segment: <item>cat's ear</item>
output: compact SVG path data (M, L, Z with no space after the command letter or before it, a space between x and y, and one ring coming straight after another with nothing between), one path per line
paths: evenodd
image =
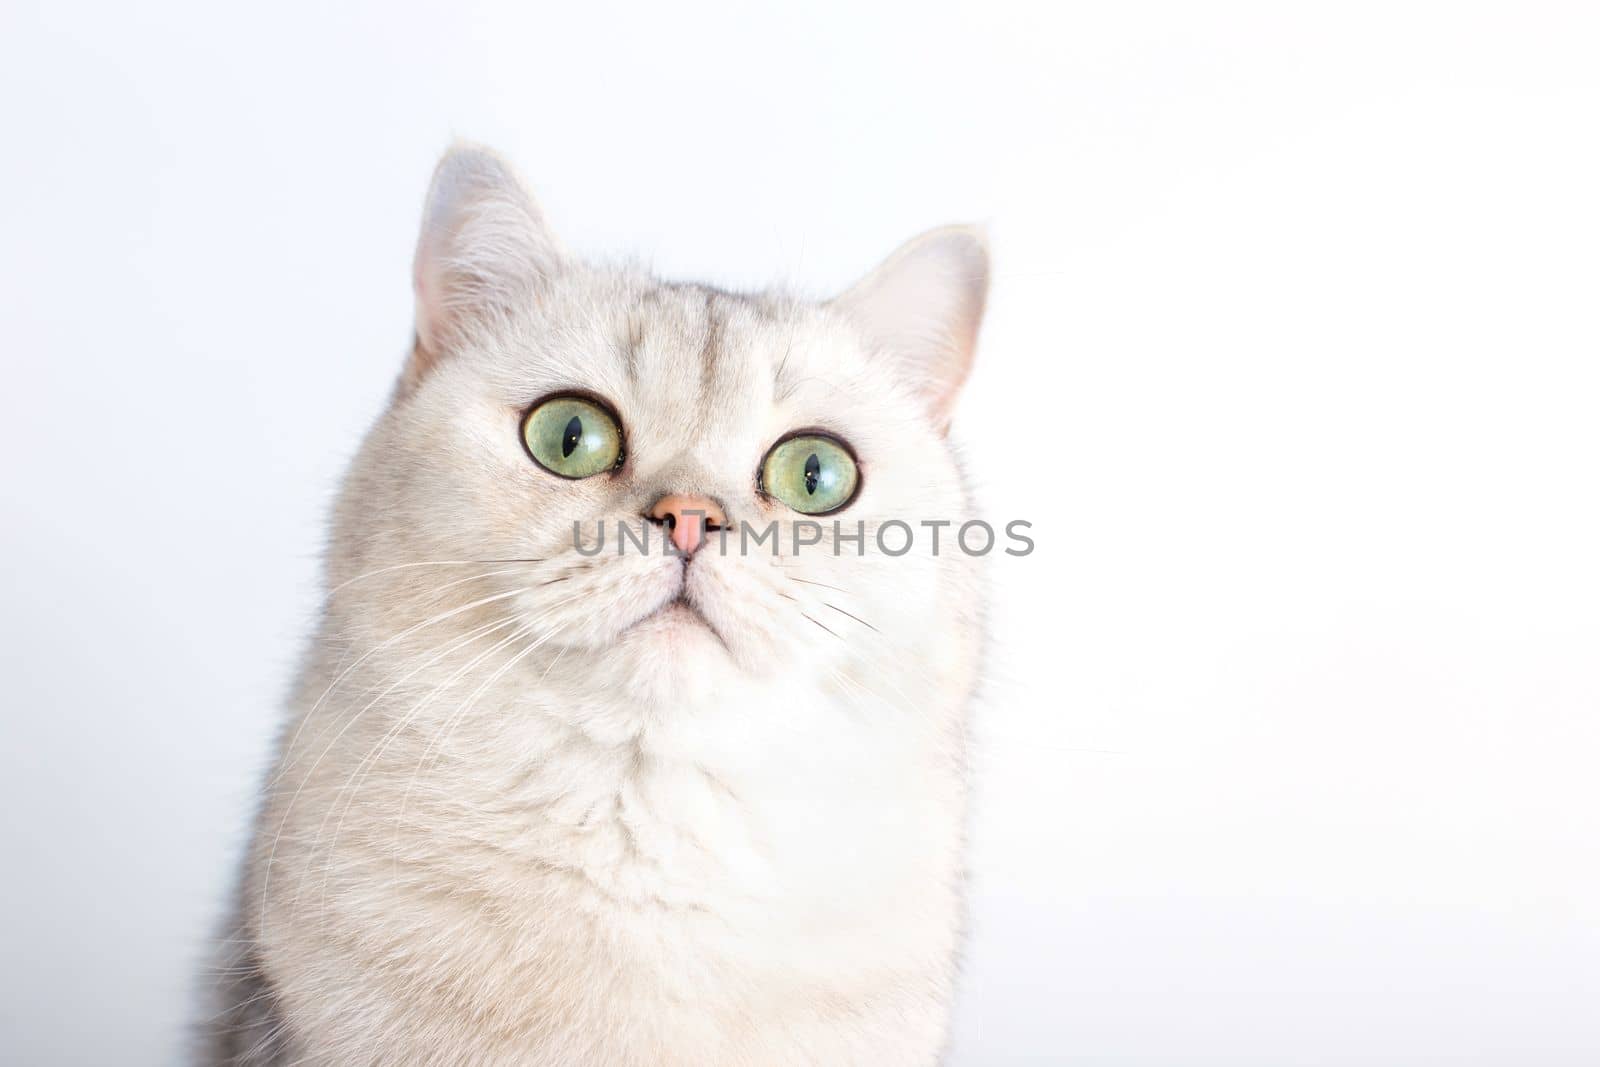
M437 165L427 196L413 270L416 308L414 351L400 382L403 390L415 385L477 325L507 313L518 305L536 299L540 283L560 269L564 254L534 201L511 167L491 150L460 143L449 150Z
M981 228L971 226L949 226L924 233L901 246L875 270L834 301L864 332L878 355L894 360L897 370L918 389L941 431L948 428L957 395L970 369L987 294L990 270L987 244Z

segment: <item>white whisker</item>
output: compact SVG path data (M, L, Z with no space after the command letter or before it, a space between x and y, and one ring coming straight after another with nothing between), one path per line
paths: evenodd
M460 667L411 706L405 714L392 725L377 745L369 750L335 796L310 847L307 866L296 894L298 900L306 876L309 872L309 861L315 855L328 821L339 807L339 801L348 796L328 848L328 860L325 864L321 894L325 899L328 877L332 864L332 858L345 817L354 801L355 791L392 741L415 716L438 696L489 656L515 642L528 632L528 624L523 624Z
M527 589L516 589L484 598L441 614L410 627L372 649L346 668L312 708L302 719L285 751L286 766L269 785L269 789L277 786L287 772L290 759L289 753L304 724L311 720L316 710L338 682L363 661L380 650L393 644L402 638L427 626L433 625L472 609L523 594ZM279 841L291 815L295 803L320 764L350 725L352 718L322 751L302 778L286 805L269 850L262 874L260 925L265 928L266 912L272 865L275 858Z
M333 691L347 676L369 658L421 630L478 607L522 594L527 588L521 588L479 599L471 603L440 613L407 628L376 645L341 670L310 709L302 716L288 742L283 748L285 764L268 784L269 789L278 785L294 763L296 744L301 732Z

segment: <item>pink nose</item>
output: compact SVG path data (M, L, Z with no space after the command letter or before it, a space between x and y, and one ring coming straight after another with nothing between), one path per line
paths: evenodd
M673 543L679 551L686 554L693 553L703 543L706 530L720 528L726 525L724 513L714 500L702 495L688 494L667 494L658 499L646 513L649 519L665 525Z

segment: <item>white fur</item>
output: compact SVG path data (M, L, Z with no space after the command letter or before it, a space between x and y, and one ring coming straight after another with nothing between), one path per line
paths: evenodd
M935 558L923 529L911 554L891 559L871 542L879 521L970 518L968 499L942 430L981 314L987 257L971 231L940 231L831 305L662 285L636 271L591 269L564 256L507 170L485 152L462 148L440 165L418 254L419 345L395 398L355 458L336 511L327 563L327 609L297 690L246 874L242 926L277 1005L291 1055L308 1064L930 1064L943 1048L961 919L966 721L981 636L977 562L953 551L949 529ZM791 548L792 513L756 491L757 465L777 438L799 427L824 427L847 439L861 458L863 490L839 521L867 523L866 555ZM624 419L628 460L617 474L564 482L531 463L518 440L519 416L535 398L574 387L606 398ZM671 491L713 494L734 522L780 522L782 554L702 551L688 567L661 554L617 556L610 534ZM922 292L917 331L940 340L919 376L917 347L871 325L905 317ZM599 557L572 550L573 520L612 527ZM712 628L658 610L680 584Z

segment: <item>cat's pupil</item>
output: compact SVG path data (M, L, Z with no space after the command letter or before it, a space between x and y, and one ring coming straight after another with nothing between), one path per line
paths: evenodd
M817 454L813 453L808 456L804 466L804 485L808 495L815 493L820 477L820 462Z
M575 415L569 421L564 432L562 442L562 452L563 458L570 457L582 436L583 428L581 418Z

